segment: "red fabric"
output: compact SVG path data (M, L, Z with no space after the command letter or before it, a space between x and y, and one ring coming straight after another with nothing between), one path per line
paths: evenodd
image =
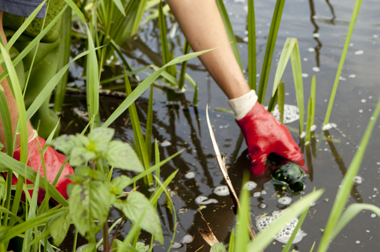
M251 159L251 170L256 175L263 175L265 168L267 158L270 153L274 153L286 159L297 162L307 173L307 169L304 163L303 156L298 146L293 139L290 133L286 127L275 119L262 105L257 102L244 118L237 120L237 122L241 129L246 141L248 148L248 152Z
M66 158L64 155L59 153L50 146L46 150L44 157L47 179L52 184ZM32 141L28 143L28 160L27 165L35 171L39 171L41 176L44 177L44 170L42 166L41 158L41 154L40 152L43 148L46 142L42 137L37 137ZM55 187L62 195L64 198L68 199L67 190L67 185L73 182L69 179L65 175L74 174L74 169L67 163L66 163L60 176ZM40 188L38 192L38 203L42 203L45 196L45 190ZM19 149L14 152L13 156L15 160L20 160L20 156L21 150ZM17 184L17 179L14 175L12 178L12 184ZM32 195L33 189L28 192ZM31 181L27 181L28 185L32 183Z

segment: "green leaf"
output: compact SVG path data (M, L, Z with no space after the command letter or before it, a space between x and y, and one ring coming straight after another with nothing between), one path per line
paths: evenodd
M89 237L96 235L101 228L103 224L106 220L109 212L111 196L109 190L109 188L106 183L99 181L87 181L82 184L78 184L74 185L69 200L69 204L70 214L72 218L73 222L81 235Z
M136 248L138 251L139 252L147 252L149 250L149 246L144 244L145 243L139 242L136 243Z
M153 207L150 202L142 193L135 191L128 195L127 199L124 201L119 201L113 205L122 211L125 216L133 222L131 223L136 223L144 212L145 210L145 217L141 222L139 227L149 232L154 235L154 239L163 244L163 237L160 220L159 219L155 209Z
M111 193L117 195L119 195L124 194L124 190L130 183L131 179L128 177L124 175L122 175L115 178L111 181Z
M123 16L127 16L126 15L123 4L122 4L121 0L113 0L113 1L119 10L123 15Z
M89 151L84 147L81 146L77 146L73 148L71 153L72 153L69 160L69 164L72 166L79 166L84 165L90 160L95 158L96 156L95 152L91 151Z
M220 243L213 245L211 248L210 252L224 252L226 251L225 249L225 245L224 247L223 243Z
M59 150L68 155L68 153L69 155L74 147L75 147L76 143L76 136L74 135L61 135L53 140L50 144L51 145L58 150Z
M63 241L66 236L67 233L71 223L71 217L69 213L69 209L67 208L66 207L66 212L55 220L53 222L51 225L50 230L51 235L52 235L54 242L55 245L59 246Z
M112 139L112 138L114 135L115 130L111 128L94 128L88 135L88 139L97 143L108 144Z
M104 156L111 166L114 166L121 169L129 170L139 172L145 171L141 163L136 154L130 145L126 143L124 143L120 141L111 141L110 145L109 143L109 148L107 152Z
M80 252L92 252L97 251L96 248L96 244L94 243L91 243L87 244L82 247L81 248ZM79 250L76 251L79 252Z

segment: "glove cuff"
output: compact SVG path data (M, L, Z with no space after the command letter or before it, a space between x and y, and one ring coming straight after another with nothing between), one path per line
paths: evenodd
M252 108L255 105L258 98L254 90L251 90L251 91L237 98L229 100L228 104L232 109L235 115L235 120L239 120L243 118Z

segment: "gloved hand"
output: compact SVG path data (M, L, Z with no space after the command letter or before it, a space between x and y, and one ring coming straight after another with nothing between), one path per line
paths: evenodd
M46 150L44 157L46 172L46 179L52 184L66 158L64 155L59 153L50 146ZM28 144L28 160L27 165L35 171L39 171L41 176L44 177L44 170L42 166L41 157L41 151L44 147L46 140L38 136L32 140ZM66 163L60 176L55 187L62 195L64 198L68 199L67 188L68 184L73 182L69 179L65 175L74 174L73 168L67 163ZM45 192L42 188L38 192L38 203L42 203L45 196ZM20 160L21 149L17 149L13 155L14 159ZM12 184L17 184L17 179L14 175L12 178ZM32 194L34 190L30 190L29 193ZM29 180L27 183L31 183Z
M262 175L264 172L267 158L270 153L274 153L283 158L297 162L307 173L307 169L304 164L303 155L286 127L275 119L260 103L256 102L250 111L241 119L237 120L237 122L241 129L246 141L248 148L248 152L251 159L251 166L252 172L256 175Z

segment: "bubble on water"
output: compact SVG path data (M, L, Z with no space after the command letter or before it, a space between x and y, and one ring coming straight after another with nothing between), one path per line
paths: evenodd
M208 197L204 196L198 196L195 200L195 202L199 205L205 205L213 203L217 203L219 202L215 199L209 199Z
M362 50L358 50L357 52L356 50L354 54L357 55L361 55L365 52Z
M369 216L372 218L376 218L377 215L374 213L373 213Z
M260 197L261 196L261 192L256 192L252 195L255 197Z
M367 233L370 233L370 230L366 230Z
M363 113L363 110L361 109L360 108L359 113Z
M364 103L366 102L366 99L361 99L361 102Z
M380 165L380 162L377 162L377 165Z
M217 195L220 196L225 196L230 195L230 193L229 189L227 185L223 185L216 187L213 192Z
M307 78L309 75L306 73L302 73L302 77Z
M353 180L356 185L358 185L362 184L363 180L363 178L359 176L355 176Z
M347 77L351 78L355 78L357 76L354 74L352 74Z
M174 242L172 245L173 250L174 249L178 249L182 247L182 244L178 242Z
M268 193L264 190L262 190L261 193L262 195L266 195Z
M337 125L333 123L329 123L325 125L324 125L322 129L322 130L326 131L324 130L329 130L336 127Z
M360 241L358 240L357 239L356 244L360 244Z
M316 125L312 125L310 128L311 133L312 132L316 130L317 126Z
M259 206L259 208L264 209L268 206L264 203L260 203Z
M308 61L308 59L307 58L303 58L304 61Z
M315 50L315 48L308 48L309 53L310 52L314 52Z
M196 175L195 172L187 172L189 173L185 174L185 178L189 179L193 179L195 176Z
M251 191L257 187L257 183L256 183L252 181L249 181L245 183L243 187L243 189L250 191Z
M289 196L285 196L283 197L282 197L278 199L278 203L282 204L283 205L288 205L292 202L292 198L288 197Z
M320 36L319 33L315 33L314 32L313 37L318 38Z
M188 234L186 235L181 239L181 243L191 243L192 242L194 237L192 235Z
M282 243L287 243L295 228L297 226L298 220L297 218L294 218L283 227L280 231L275 237L276 240ZM256 219L256 225L259 231L261 231L265 229L266 228L283 214L286 210L282 210L284 211L274 211L271 216L261 216L257 218ZM306 234L300 229L299 229L292 244L299 243Z
M293 122L299 120L299 112L298 107L293 105L289 105L285 104L284 107L284 116L283 123L285 124ZM280 114L279 109L277 104L274 109L271 113L277 120L280 120Z
M319 72L320 71L319 67L314 67L311 69L315 72Z
M316 205L316 202L311 202L310 205L310 207L312 207Z
M329 200L330 199L326 198L325 197L324 202L328 202Z
M341 76L340 75L339 80L345 81L347 79L345 78Z
M245 42L248 42L248 37L246 37L242 40Z
M171 142L167 141L169 140L164 140L163 143L162 141L160 145L163 147L166 147L171 146Z

